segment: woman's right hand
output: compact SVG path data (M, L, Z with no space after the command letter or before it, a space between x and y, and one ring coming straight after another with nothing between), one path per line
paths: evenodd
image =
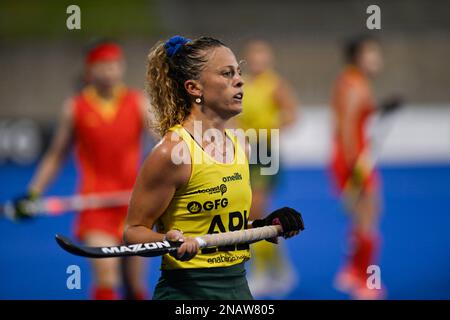
M175 241L173 242L179 241L183 242L176 252L170 253L175 259L182 261L187 261L193 258L197 254L199 249L199 245L196 239L191 237L185 237L181 231L177 230L171 230L166 233L165 237L169 241Z

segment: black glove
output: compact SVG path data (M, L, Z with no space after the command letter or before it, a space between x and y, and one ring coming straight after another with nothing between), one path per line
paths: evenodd
M289 237L289 234L293 232L304 231L304 225L302 217L300 213L293 209L288 207L284 207L276 210L263 219L258 219L253 221L252 226L255 227L260 227L279 224L282 228L284 237ZM273 239L267 239L271 241L269 242L274 242Z
M33 217L33 212L29 210L29 203L38 199L38 195L30 192L23 195L14 199L13 203L14 211L14 219L21 220L28 219L32 217Z
M403 106L404 102L404 100L402 96L398 95L394 95L386 99L381 103L379 108L380 108L381 115L387 115L397 110Z

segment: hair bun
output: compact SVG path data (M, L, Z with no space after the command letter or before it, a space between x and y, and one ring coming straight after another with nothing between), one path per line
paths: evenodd
M172 37L167 41L166 41L164 45L166 52L166 53L169 58L173 57L182 46L191 41L190 39L177 35Z

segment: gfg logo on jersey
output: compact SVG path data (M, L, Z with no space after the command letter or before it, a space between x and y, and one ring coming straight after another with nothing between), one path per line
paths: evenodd
M202 208L202 204L196 201L191 201L193 202L188 203L187 208L190 213L198 213L200 212Z
M134 252L132 253L143 251L147 249L156 249L167 248L171 247L170 243L167 241L162 241L160 242L144 243L119 246L107 247L102 247L101 250L105 253L113 253Z
M206 211L217 210L220 206L220 208L224 208L227 207L228 203L228 199L227 198L224 198L220 199L216 199L213 201L207 201L202 204L196 201L192 201L188 203L187 208L187 210L191 213L199 213L202 209Z

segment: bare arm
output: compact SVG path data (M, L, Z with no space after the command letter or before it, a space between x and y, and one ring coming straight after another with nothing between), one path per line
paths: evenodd
M288 82L284 80L280 80L279 84L277 88L274 93L274 97L280 107L281 117L281 128L287 127L293 124L297 120L298 114L297 109L299 105L299 101L294 91Z
M56 175L70 147L73 130L73 119L71 101L68 100L64 103L63 110L58 126L57 130L54 135L50 146L40 163L38 168L31 181L28 188L31 193L42 194Z
M145 161L138 176L133 190L127 217L124 235L124 240L128 243L134 243L160 241L164 239L164 234L159 233L152 230L155 223L164 212L168 206L174 195L177 188L186 183L189 179L191 169L189 164L175 164L171 157L172 150L177 142L170 141L166 136L152 151Z
M357 155L357 150L356 141L355 137L357 133L357 117L359 112L358 107L360 104L360 96L357 89L353 87L351 87L346 95L343 96L342 107L343 105L343 111L338 113L337 121L338 131L340 135L341 142L344 149L344 154L345 160L348 165L352 165L356 161Z
M199 245L195 238L189 237L184 237L180 231L176 230L170 230L164 235L153 230L153 226L169 205L174 195L177 188L187 183L191 173L191 168L190 164L175 164L172 158L172 150L178 142L170 141L166 136L154 149L145 161L141 169L134 187L129 207L123 239L127 243L138 243L160 241L167 239L173 241L184 241L173 256L178 260L185 261L193 258L197 253L199 249Z

